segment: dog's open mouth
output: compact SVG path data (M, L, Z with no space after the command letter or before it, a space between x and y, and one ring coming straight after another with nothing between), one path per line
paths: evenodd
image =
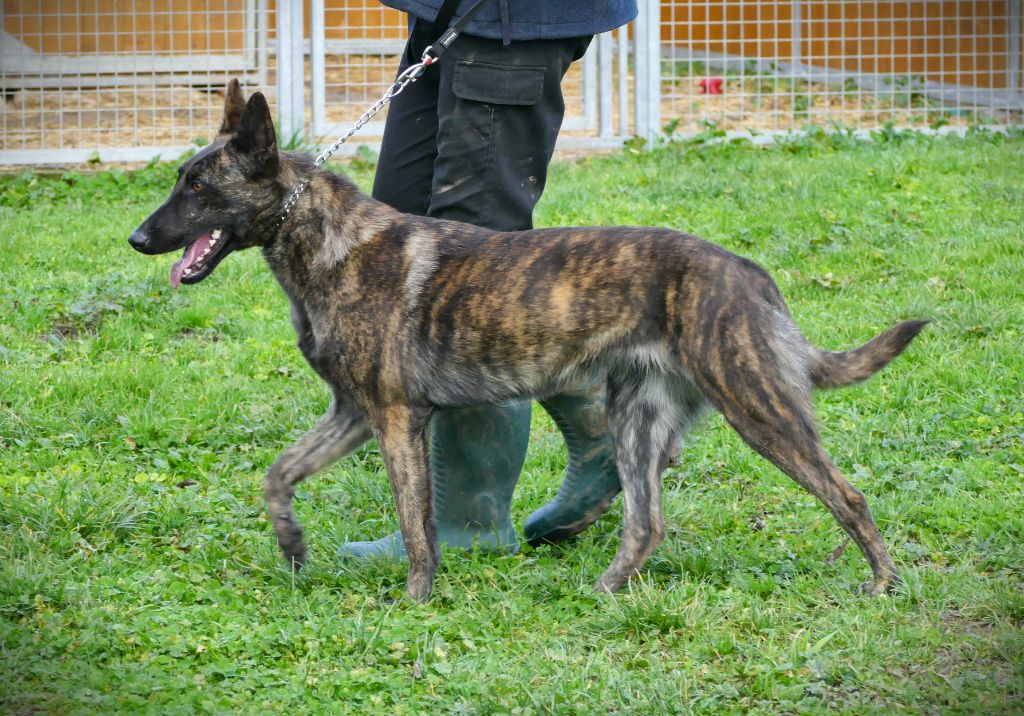
M181 283L190 284L199 282L211 273L222 258L229 252L228 245L228 236L222 229L218 228L206 233L202 234L187 247L182 258L175 262L170 273L170 283L173 288L177 288Z

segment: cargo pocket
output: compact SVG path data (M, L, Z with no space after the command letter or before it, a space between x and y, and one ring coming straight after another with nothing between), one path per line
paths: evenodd
M542 66L505 66L472 61L458 61L454 69L452 91L455 96L462 99L494 104L527 106L536 104L542 95L546 68Z

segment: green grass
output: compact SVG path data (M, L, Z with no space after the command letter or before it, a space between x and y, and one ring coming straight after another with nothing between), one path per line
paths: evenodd
M327 404L328 395L295 349L285 301L256 252L234 255L200 286L171 291L167 276L173 257L144 257L129 250L125 237L162 200L175 169L161 164L137 173L46 178L29 175L0 179L0 712L11 713L715 713L1024 713L1024 431L1021 282L1024 271L1024 143L1020 136L942 140L884 135L870 145L821 135L768 149L691 144L554 165L538 224L650 224L690 230L758 261L773 273L806 335L825 348L851 348L899 319L926 316L936 320L892 367L863 386L817 396L826 449L866 495L907 584L896 596L872 599L854 593L869 570L855 547L826 565L843 534L823 507L743 445L717 416L696 432L665 479L668 537L626 594L595 597L588 589L613 556L622 515L619 505L575 543L502 557L448 552L428 606L394 602L404 586L402 565L345 563L333 555L338 542L392 531L396 522L378 452L372 445L302 486L297 501L311 551L309 567L296 576L282 566L262 504L261 476L276 454L313 423ZM530 453L513 509L517 524L555 493L566 458L554 424L537 408Z

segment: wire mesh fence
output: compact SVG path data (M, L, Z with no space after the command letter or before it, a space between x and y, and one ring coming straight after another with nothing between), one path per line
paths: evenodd
M1021 0L702 0L641 0L638 20L629 27L597 39L584 61L575 64L564 82L567 111L563 142L579 147L613 146L634 134L651 137L664 131L697 132L712 126L728 130L789 131L809 125L869 128L892 125L923 127L1024 124ZM277 112L286 138L329 139L374 101L394 76L407 30L407 18L373 0L184 0L3 0L0 22L0 164L78 162L97 156L109 161L146 161L159 153L168 158L211 136L220 118L223 86L237 76L248 90L262 89ZM382 124L375 121L359 138L366 143L377 142Z
M1021 17L1019 0L965 2L940 0L908 1L795 0L791 2L718 1L663 3L661 30L661 116L677 122L681 130L695 130L712 123L723 129L787 130L808 124L871 128L892 124L913 127L976 124L1020 124L1024 107L1021 82Z
M0 112L0 162L82 161L99 149L110 158L146 159L159 152L189 146L195 139L209 136L223 113L220 92L230 77L238 77L250 86L266 86L273 76L273 60L269 48L273 35L266 0L204 0L200 7L195 3L62 0L13 2L4 1L0 39L0 85L4 99Z

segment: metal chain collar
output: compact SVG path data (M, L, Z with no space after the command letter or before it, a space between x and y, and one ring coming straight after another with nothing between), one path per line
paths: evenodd
M316 157L314 164L318 167L322 166L343 144L411 83L416 81L426 68L437 62L438 57L431 54L433 46L428 46L424 51L421 57L421 61L410 66L400 73L396 79L380 99L376 102L359 117L350 129L329 147ZM278 227L283 223L298 200L310 183L310 179L303 179L296 187L285 203L278 221Z

